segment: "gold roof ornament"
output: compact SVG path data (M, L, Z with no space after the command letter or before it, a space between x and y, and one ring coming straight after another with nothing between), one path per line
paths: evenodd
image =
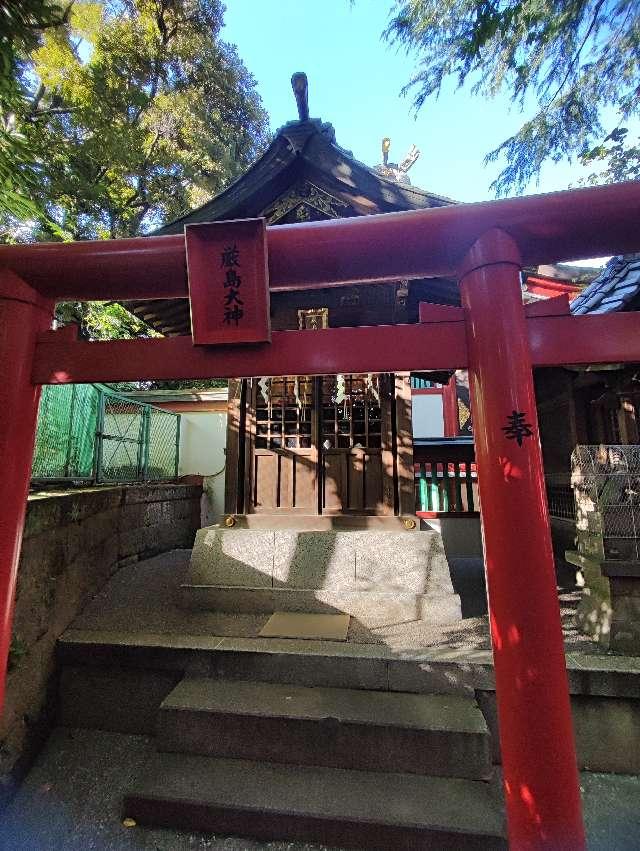
M384 166L388 166L388 158L391 144L391 140L388 136L382 139L382 146L383 162Z

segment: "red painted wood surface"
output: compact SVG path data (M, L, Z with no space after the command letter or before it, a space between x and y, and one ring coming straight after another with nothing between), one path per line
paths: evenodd
M527 318L539 316L562 315L570 315L570 301L567 293L537 301L528 303L524 305L524 311Z
M460 434L460 428L458 404L456 376L454 374L443 389L443 407L444 435L447 437L454 437Z
M0 363L2 367L2 379L0 383L0 456L2 468L0 481L0 712L3 706L7 663L11 638L16 582L31 470L40 388L31 382L32 362L38 333L51 325L53 305L47 303L15 275L6 271L0 271Z
M272 290L309 289L334 285L456 274L463 255L483 233L494 227L503 228L519 244L524 265L630 252L638 249L637 221L640 217L640 181L475 204L463 204L433 209L278 226L267 229L270 286ZM0 266L9 267L41 293L57 300L115 300L186 297L188 293L183 235L144 238L12 246L0 246Z
M195 344L228 344L268 342L271 336L265 222L262 218L189 225L185 229L186 254L191 312L192 339Z
M101 381L131 381L157 378L179 380L191 378L275 376L289 374L293 367L298 374L327 374L364 372L421 371L464 368L469 364L464 323L454 323L326 329L315 331L273 331L271 344L236 347L194 347L189 336L158 339L99 342L73 342L57 332L43 336L37 346L33 374L34 382L48 384ZM640 362L640 313L618 313L595 316L554 316L530 318L526 322L533 366L573 364Z
M559 294L566 294L569 301L571 301L580 294L582 287L568 282L564 282L543 276L527 275L525 287L529 293L549 298Z
M552 549L527 326L522 303L517 247L508 235L494 230L483 236L469 254L460 284L467 329L470 392L482 517L483 540L509 838L512 849L585 849L578 775L553 553ZM500 310L496 310L496 292L500 293Z

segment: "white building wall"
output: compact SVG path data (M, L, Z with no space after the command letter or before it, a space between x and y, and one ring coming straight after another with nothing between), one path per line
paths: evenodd
M443 398L441 394L412 394L412 401L413 437L418 438L443 437L444 431Z
M227 412L203 411L182 413L181 420L179 475L201 475L206 478L204 484L208 499L208 521L211 522L224 512L225 455Z

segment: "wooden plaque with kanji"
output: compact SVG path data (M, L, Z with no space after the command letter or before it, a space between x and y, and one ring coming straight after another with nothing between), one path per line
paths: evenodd
M269 342L271 337L266 235L265 220L261 218L187 225L185 231L187 266L193 343L199 345Z

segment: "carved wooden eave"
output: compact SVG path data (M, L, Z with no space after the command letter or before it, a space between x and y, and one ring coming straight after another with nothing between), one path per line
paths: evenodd
M158 230L156 235L182 233L186 224L263 216L272 224L354 216L442 206L455 203L448 199L407 184L400 184L356 160L350 152L337 145L332 126L316 119L290 122L280 129L265 152L242 176L209 202ZM126 307L164 335L190 334L190 314L187 300L127 302ZM450 300L451 292L438 292L434 300Z
M283 194L267 209L261 212L269 224L283 223L285 218L289 219L292 213L294 219L298 221L308 221L317 218L337 218L344 214L349 205L344 201L331 195L307 181L301 181Z

